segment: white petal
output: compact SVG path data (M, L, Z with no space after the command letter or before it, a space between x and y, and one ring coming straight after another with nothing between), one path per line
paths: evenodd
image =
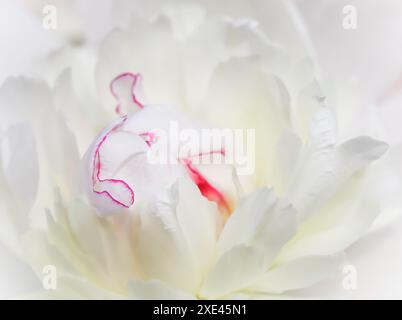
M20 1L16 2L1 1L0 6L0 45L3 49L0 54L0 70L2 70L0 77L0 86L8 76L13 76L17 74L28 74L33 72L35 68L33 61L37 61L46 58L51 51L59 48L60 44L52 35L44 30L42 23L42 5L40 10L41 18L39 23L29 12L22 7ZM10 43L9 39L14 39Z
M359 137L348 141L335 147L334 129L330 117L330 113L327 112L325 117L320 116L316 119L320 119L314 126L317 128L312 131L315 137L312 141L312 146L304 150L297 160L298 169L293 177L288 183L289 187L287 196L297 209L302 220L311 215L324 203L331 198L337 190L355 174L375 160L382 156L389 146L385 143L368 137Z
M6 128L20 122L28 122L32 127L36 142L38 157L39 168L41 175L39 186L38 198L34 205L35 217L35 221L43 213L44 207L48 207L53 195L53 189L55 184L65 186L61 189L65 196L71 196L75 187L77 186L79 157L73 133L69 129L60 113L56 110L52 100L52 94L49 87L45 83L35 80L23 78L11 78L5 82L0 91L0 113L5 120L3 124Z
M172 286L191 293L196 293L202 280L203 270L208 265L208 261L199 261L201 257L207 258L214 252L206 252L213 244L213 234L216 230L216 226L211 225L211 220L204 214L211 214L194 207L190 208L194 215L198 215L197 221L204 221L200 226L205 228L198 230L196 234L189 234L195 232L193 223L183 216L186 205L186 198L200 197L199 202L205 201L196 189L185 190L181 189L176 190L184 193L177 193L173 187L165 199L156 198L148 207L141 211L140 224L138 232L137 258L139 262L145 279L158 279ZM200 239L205 236L205 243Z
M255 130L255 172L249 176L259 186L276 184L276 172L272 166L266 165L275 161L277 144L282 132L290 126L289 111L286 95L283 93L284 87L280 82L277 77L264 72L262 61L257 58L235 58L219 65L212 77L206 99L197 113L211 123L226 128ZM248 144L248 148L253 147Z
M100 109L98 103L91 100L93 95L94 89L88 87L87 83L94 85L92 77L93 75L93 70L83 71L82 62L73 65L72 70L67 69L60 73L58 71L53 91L55 107L63 116L69 128L75 135L80 156L84 154L99 129L108 119L107 114ZM83 81L84 74L90 74L90 80ZM85 64L89 64L87 59L83 58ZM78 77L80 79L79 83L74 79ZM47 64L51 63L47 60ZM83 93L79 92L79 88Z
M282 201L278 201L272 191L268 189L261 189L246 197L230 217L226 223L219 239L218 246L218 254L222 255L234 247L240 245L249 245L258 247L264 252L264 265L268 267L280 250L291 237L295 234L296 228L296 214L293 208L288 204Z
M278 167L280 168L279 173L280 183L278 183L275 190L280 195L284 194L284 190L286 187L286 185L297 169L297 161L294 160L299 158L302 151L302 143L300 139L297 135L290 131L285 131L278 143L277 150L277 159Z
M164 19L159 20L154 23L149 23L139 18L134 19L131 27L126 31L114 31L105 40L100 49L99 62L97 68L97 72L98 88L100 100L106 110L115 105L113 98L109 91L109 86L111 79L123 72L133 72L143 76L143 85L145 97L152 98L152 104L162 104L181 107L181 103L180 92L178 87L180 83L178 68L180 65L180 47L173 35L170 23ZM163 54L158 53L163 46ZM149 53L154 53L151 58Z
M290 194L291 201L300 212L299 220L303 223L299 229L297 234L286 246L278 258L281 261L309 255L333 254L343 250L357 240L370 226L379 213L376 183L376 175L370 171L360 172L371 162L377 159L386 151L387 147L385 143L366 137L361 137L347 141L337 147L326 147L313 157L314 165L309 166L302 181L297 179L293 182L295 187L298 183L303 183L303 192Z
M256 21L260 24L262 29L268 36L271 40L277 43L282 44L297 58L304 57L307 51L308 41L304 27L301 21L291 3L278 0L267 1L261 0L254 0L248 1L244 0L236 1L236 5L230 5L225 1L219 2L208 0L208 8L212 13L220 15L228 15L234 18L248 18Z
M38 190L39 176L39 169L38 160L35 137L31 126L26 124L20 124L10 128L7 133L8 157L5 170L5 176L13 196L14 200L19 202L11 204L15 207L14 218L20 231L25 230L28 226L30 221L29 216L29 212L33 205Z
M341 275L341 271L340 266L343 261L343 256L311 256L291 261L283 265L278 266L269 271L257 280L249 289L270 293L280 293L291 290L294 290L307 287L328 278Z
M106 221L96 216L94 210L80 203L75 202L66 208L61 199L56 203L55 219L48 214L47 231L32 230L23 236L22 240L25 258L36 272L41 279L43 275L43 266L52 265L56 267L58 274L69 274L85 278L90 282L98 286L115 292L124 293L127 281L135 276L136 271L129 239L126 228L119 226L118 221Z
M332 0L323 2L319 0L292 1L300 9L313 41L323 80L329 87L329 92L334 92L348 79L353 78L359 83L360 91L365 96L364 101L372 101L378 97L381 91L400 77L402 68L402 58L400 54L401 46L393 41L401 27L401 19L402 9L398 0L388 0L380 8L375 0L358 0L344 1ZM352 30L345 30L342 26L342 19L348 15L342 13L343 8L350 5L357 9L357 28ZM333 56L340 56L337 63L333 63ZM343 112L348 112L347 107L339 105ZM321 21L329 21L324 26ZM361 110L365 112L366 106ZM364 67L370 64L370 68Z
M262 275L264 268L264 256L263 251L256 247L246 246L241 245L232 248L221 256L214 267L210 272L204 282L199 294L203 297L221 297L241 289L249 285Z
M96 267L92 267L94 272L98 270L101 275L104 274L105 278L109 278L113 275L112 279L108 280L119 285L124 284L127 280L137 275L138 270L133 253L133 249L132 236L128 227L136 223L127 215L116 216L108 220L97 216L93 207L88 206L78 201L69 204L67 212L63 212L64 208L60 208L61 212L57 212L57 222L65 227L70 230L77 244L84 254L90 256ZM71 238L64 241L71 241Z
M93 148L88 155L88 194L92 203L98 210L100 215L104 215L111 214L124 208L128 208L132 206L136 200L136 196L142 197L142 190L136 187L146 183L142 178L144 169L148 166L146 153L148 149L146 144L142 138L137 135L121 131L114 132L115 127L99 138L95 143Z
M197 187L189 178L185 179L180 179L178 185L178 194L179 200L176 211L178 222L196 259L198 264L204 272L208 269L215 256L215 248L222 218L219 213L215 204L210 202L205 198L201 194Z
M35 139L31 127L27 124L20 124L11 127L0 141L0 178L1 198L0 215L2 228L1 237L4 245L16 252L15 253L20 254L20 245L18 240L19 236L29 228L30 222L29 213L33 205L37 193L39 174L38 162Z
M277 200L271 189L264 188L256 191L243 199L227 221L220 235L218 245L218 254L221 255L232 248L238 245L251 243L256 235L258 230L261 226L261 224L264 220L265 216L269 214Z
M373 222L380 212L378 193L378 188L375 188L375 183L377 179L377 175L369 176L364 179L360 178L355 178L349 183L344 185L341 191L321 210L326 213L319 216L313 217L305 223L297 235L283 250L277 260L282 261L310 255L328 255L335 254L344 250L360 238L364 233L368 231Z

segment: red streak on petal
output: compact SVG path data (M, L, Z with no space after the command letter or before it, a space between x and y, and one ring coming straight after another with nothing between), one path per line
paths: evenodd
M231 214L231 208L224 196L201 174L199 170L195 168L190 160L186 159L182 159L182 162L185 167L190 175L191 178L196 185L199 189L202 195L208 199L208 200L216 202L218 205L219 209L227 214Z
M152 132L143 132L145 133L140 133L139 136L145 141L148 146L149 147L150 147L156 142L157 138L156 134Z
M207 152L203 152L189 156L192 158L197 157L201 158L199 157L201 157L214 154L221 154L219 155L225 156L226 154L225 150L223 148L219 150L215 150Z
M140 75L129 72L125 72L117 76L111 81L109 86L111 94L112 94L115 99L119 101L120 99L119 95L115 92L114 88L115 82L125 77L127 77L131 78L131 96L132 102L134 102L139 108L143 108L144 106L136 97L135 93L135 89L137 82L140 78ZM118 103L115 108L115 112L119 115L122 115L120 102Z

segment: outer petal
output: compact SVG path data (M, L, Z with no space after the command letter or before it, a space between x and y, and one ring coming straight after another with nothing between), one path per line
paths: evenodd
M220 235L218 245L218 254L222 254L234 247L243 244L250 244L254 239L258 230L263 222L265 217L273 207L277 200L271 190L267 189L261 189L256 191L241 201L237 209L233 213L225 224L224 228Z
M264 253L264 266L268 267L280 250L291 237L295 234L296 228L296 214L293 208L288 204L277 199L271 190L267 189L261 189L246 197L227 221L220 236L218 244L218 254L222 255L226 252L235 247L241 245L248 245L257 247Z
M340 187L344 183L361 169L382 156L389 146L385 143L368 137L361 137L350 140L336 147L336 136L334 132L333 117L328 111L328 107L322 107L317 114L315 120L312 124L311 145L298 157L298 167L294 175L288 183L289 187L286 195L298 210L301 220L314 213L319 207L323 203L329 199Z
M29 213L34 203L38 188L39 171L38 164L38 159L35 140L32 130L32 127L26 124L22 124L12 127L8 130L6 135L0 139L0 196L1 200L0 211L1 228L0 239L3 245L4 245L18 255L21 255L21 247L19 241L20 235L29 229L30 221Z
M159 20L152 24L140 18L134 20L131 28L125 32L116 30L110 34L100 48L100 53L99 62L97 68L97 76L99 96L105 108L108 109L115 103L109 93L109 81L122 72L134 71L144 76L144 95L150 99L152 98L152 103L170 105L181 107L181 103L179 87L180 81L178 70L180 63L180 48L171 31L171 27L166 19ZM163 54L159 54L161 48L163 48ZM153 53L152 59L148 54Z
M312 255L329 255L337 253L347 248L361 237L364 233L368 231L377 216L380 212L378 197L378 189L373 187L375 177L369 177L357 183L357 177L348 184L343 186L343 191L339 192L322 210L326 213L312 219L303 226L296 237L285 247L277 261L293 259L300 257Z
M129 219L122 221L118 219L111 219L107 220L97 217L93 209L80 202L76 201L66 206L60 198L55 205L54 218L48 212L47 231L31 230L22 237L22 243L24 251L24 257L30 264L37 274L39 279L43 278L43 266L50 265L57 267L57 275L70 275L74 277L83 278L90 282L92 287L97 287L101 290L105 290L121 295L127 295L126 285L128 280L136 276L136 265L133 259L131 236L127 227L123 223L128 224ZM77 292L77 297L81 293Z
M263 63L256 57L232 59L221 64L214 72L204 104L205 108L199 110L199 114L213 124L228 128L255 129L255 172L259 174L251 175L255 183L260 186L276 184L277 180L275 167L267 164L273 164L276 157L276 147L282 132L290 126L288 96L287 92L280 79L263 71Z
M256 247L240 245L234 247L222 255L208 275L203 284L200 291L200 295L203 297L221 297L236 291L238 291L255 281L263 273L264 267L264 256L263 251Z
M191 110L196 107L208 107L202 101L207 93L208 83L215 68L220 64L234 57L260 56L265 58L268 66L276 70L285 68L287 59L281 44L290 40L284 35L280 35L277 43L264 33L269 27L263 28L258 23L266 24L268 20L272 23L270 33L275 36L279 30L283 30L292 24L294 18L287 6L276 0L267 4L256 0L251 4L245 1L238 1L233 17L227 12L221 12L221 4L188 2L169 3L157 1L150 1L143 5L150 14L139 11L130 27L123 31L114 31L102 44L99 64L97 65L100 94L107 104L111 103L110 97L104 95L109 81L116 74L126 71L135 70L144 76L144 94L155 103L166 104L185 110ZM155 55L149 60L148 52L159 52L161 45L164 49L164 55ZM273 17L259 21L260 9ZM278 15L289 22L280 28L275 24L281 24ZM203 10L212 13L210 19L204 19ZM226 11L232 9L232 5L224 7ZM245 12L241 14L238 8L244 8ZM193 17L188 28L189 15ZM176 30L180 30L181 36L177 36ZM146 38L146 41L133 40ZM288 43L297 46L301 43L295 45L294 41ZM301 58L293 56L296 61ZM149 33L152 37L143 36ZM296 51L291 49L292 55ZM152 61L151 65L146 61ZM205 51L206 46L209 50Z
M5 141L8 145L8 159L5 170L6 179L13 193L18 200L16 206L20 206L22 212L28 213L34 203L37 191L39 180L39 171L38 158L35 137L31 126L25 124L20 124L10 128L6 136L8 139ZM22 219L26 221L30 219L25 215Z
M181 228L194 257L203 272L207 271L211 265L214 259L215 247L222 223L222 219L215 204L205 200L196 186L190 179L181 179L176 187L179 200L176 211L178 223Z
M141 213L141 223L138 231L138 245L137 258L141 265L143 274L145 279L159 279L174 287L195 294L198 290L205 272L209 266L214 253L215 240L219 226L218 213L216 207L203 197L191 182L179 182L178 188L171 189L169 197L165 199L157 199L151 207ZM193 199L190 206L189 199Z
M218 258L215 266L208 275L200 291L203 296L224 296L248 286L266 270L284 244L292 237L295 231L295 220L296 216L292 208L277 200L270 189L261 189L246 197L228 220L220 236L218 244Z
M343 263L343 256L310 256L292 261L280 266L276 267L269 271L257 280L254 285L249 289L268 293L280 293L291 290L294 290L307 287L329 278L341 275L340 265Z
M305 56L307 51L306 47L309 45L304 27L297 13L289 2L275 0L271 1L257 0L248 1L244 0L240 0L228 3L224 1L218 2L212 0L208 0L208 8L211 13L222 15L229 15L235 18L249 18L256 21L261 24L262 30L275 42L283 45L290 50L295 57L299 58Z
M31 14L20 5L19 1L1 1L0 6L0 45L3 49L0 54L0 70L2 70L0 77L0 86L8 76L13 76L19 74L23 74L32 73L35 68L33 61L37 61L46 58L50 51L58 48L60 44L52 38L52 34L43 29L41 18L40 25ZM10 38L14 41L9 41Z
M332 0L324 2L317 0L296 0L292 2L299 8L314 43L315 49L325 83L329 85L329 92L335 92L348 79L353 78L357 80L362 90L364 102L373 102L380 94L400 77L402 69L402 58L400 54L401 48L400 43L392 40L398 37L398 32L401 28L401 22L399 18L402 12L402 8L398 0L386 0L380 8L375 0ZM357 28L352 30L346 30L342 28L342 21L345 16L342 11L345 6L354 6L357 10ZM347 107L339 105L343 112L348 112ZM334 63L334 56L338 57L337 63ZM321 24L323 20L328 21L325 25Z
M36 200L33 204L32 212L33 223L36 225L44 223L44 209L52 203L54 185L63 186L62 191L66 197L72 196L73 191L77 184L78 171L76 170L79 158L74 137L59 112L55 110L50 89L42 82L30 79L20 78L12 78L5 82L0 91L0 110L3 128L8 128L22 122L28 123L32 130L21 132L25 139L35 139L40 175L38 190ZM35 163L35 158L33 154L31 165ZM15 152L19 153L24 150L20 148Z

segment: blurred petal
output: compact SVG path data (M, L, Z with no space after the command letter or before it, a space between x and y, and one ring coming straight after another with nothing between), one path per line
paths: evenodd
M275 168L267 164L272 163L276 156L276 146L281 134L290 124L288 104L286 103L287 95L283 93L284 88L276 76L264 73L261 61L256 58L240 58L230 60L220 65L215 71L211 80L207 97L199 113L211 123L227 128L255 129L255 170L256 174L252 176L256 184L260 186L268 185L275 186L276 180Z
M280 266L276 267L269 271L256 281L254 285L249 289L270 293L280 293L291 290L294 290L310 286L325 279L341 275L340 267L344 260L342 256L310 256L292 261Z
M344 250L351 245L367 232L380 212L378 196L378 188L375 188L376 175L372 175L364 179L357 177L351 180L348 184L344 184L343 189L322 209L325 213L320 216L312 217L301 229L299 233L284 249L278 259L280 261L292 259L312 255L328 255L335 254Z
M19 199L23 207L23 211L29 211L35 199L36 195L39 177L39 172L38 159L36 147L36 143L31 126L25 125L19 125L9 129L8 133L9 149L11 152L5 172L7 179L14 194L19 195Z
M291 206L277 200L271 189L261 189L246 197L227 221L220 236L218 244L218 254L222 255L226 252L235 247L241 245L257 246L263 252L265 266L268 266L273 260L279 251L294 234L296 230L296 214Z
M264 265L264 257L263 252L256 247L240 245L234 247L222 255L218 260L216 264L210 272L204 282L200 290L201 297L222 297L234 291L237 291L255 281L257 277L263 273ZM236 265L236 269L232 267Z
M319 208L322 203L330 198L338 188L357 172L382 156L389 147L386 143L367 137L360 137L347 141L340 145L336 145L336 139L333 132L334 128L330 117L327 116L331 113L326 112L324 117L319 114L316 116L317 122L313 122L312 129L311 145L299 157L298 169L293 177L289 182L289 187L287 196L297 209L302 220ZM324 112L328 107L323 107Z
M159 199L145 212L141 213L141 222L138 232L138 256L143 272L146 279L159 279L175 287L189 292L196 293L206 270L214 254L215 241L219 226L219 214L215 206L203 197L190 181L179 180L179 183L171 188L169 198L165 200ZM190 206L189 199L194 199Z

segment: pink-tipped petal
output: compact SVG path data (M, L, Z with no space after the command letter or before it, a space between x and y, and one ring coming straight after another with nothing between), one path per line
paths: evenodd
M129 208L134 202L134 192L128 184L122 180L116 179L110 179L102 177L102 168L101 149L104 144L107 140L109 136L118 130L123 125L127 118L123 118L121 122L116 125L109 131L105 134L97 145L94 152L93 161L93 173L92 178L93 192L99 195L107 197L114 203L119 206L126 208Z
M118 102L115 108L115 112L119 115L124 115L131 111L135 111L139 109L143 108L143 104L138 100L136 91L140 80L140 75L129 72L125 72L117 76L111 81L110 86L110 91L113 96Z
M137 160L137 156L144 157L148 147L143 138L136 134L125 130L124 125L128 118L124 117L110 127L100 136L93 149L91 161L92 170L91 183L91 199L101 215L105 215L112 214L122 208L130 208L134 203L134 192L132 186L134 183L130 178L131 174L125 170L127 166Z

